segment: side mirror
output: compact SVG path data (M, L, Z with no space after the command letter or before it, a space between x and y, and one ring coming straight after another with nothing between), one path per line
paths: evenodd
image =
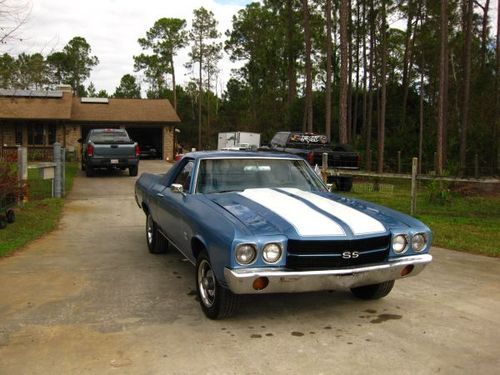
M171 184L170 188L173 193L183 193L184 191L183 186L181 184L177 184L173 183L175 184Z
M81 144L82 142L83 144L83 139L81 138L80 138L76 141Z

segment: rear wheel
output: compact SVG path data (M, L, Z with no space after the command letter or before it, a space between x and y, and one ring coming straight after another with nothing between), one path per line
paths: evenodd
M10 209L9 209L6 214L6 221L9 223L14 223L16 218L14 210Z
M210 260L206 251L202 251L197 260L196 267L196 282L197 292L202 310L207 317L211 319L218 319L230 317L235 313L238 308L240 299L239 296L233 293L228 289L221 286L217 280L213 271Z
M336 185L337 189L340 191L347 191L345 192L351 191L353 183L352 177L339 177L337 181L338 181Z
M137 176L138 172L138 166L130 166L129 168L129 172L130 176Z
M93 168L89 166L86 166L86 176L89 177L93 177L95 173Z
M368 300L373 300L382 298L388 295L391 291L394 285L395 281L391 280L392 281L387 281L382 283L364 286L355 288L351 288L351 292L357 297L361 299Z
M168 249L168 242L159 232L156 223L155 224L152 217L148 212L146 219L146 235L147 245L150 253L156 254L165 253Z

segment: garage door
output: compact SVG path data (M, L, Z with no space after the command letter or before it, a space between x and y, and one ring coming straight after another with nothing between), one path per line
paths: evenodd
M138 143L141 149L141 153L143 158L161 159L163 157L162 152L163 148L163 144L162 127L126 127L126 129L132 139Z

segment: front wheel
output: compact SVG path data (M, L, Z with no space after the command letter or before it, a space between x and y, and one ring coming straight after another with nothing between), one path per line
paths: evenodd
M358 298L366 300L373 300L382 298L388 295L391 291L393 287L395 282L394 280L390 280L382 283L364 286L353 288L351 288L351 292Z
M150 253L156 254L165 253L168 248L168 242L159 232L156 224L153 220L152 216L148 212L146 219L146 237L148 249Z
M214 320L232 316L237 310L239 303L239 296L233 293L228 289L221 286L218 282L213 271L210 260L206 251L203 251L197 259L196 268L196 282L197 292L202 310L207 317Z

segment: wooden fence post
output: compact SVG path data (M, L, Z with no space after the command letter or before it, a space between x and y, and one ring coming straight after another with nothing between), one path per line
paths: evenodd
M327 179L328 161L328 153L322 153L322 160L321 175L324 182L327 183Z
M412 161L412 165L411 186L411 215L414 215L416 212L417 190L416 180L418 168L418 158L413 156Z
M479 177L479 161L477 152L474 156L474 175L477 180Z
M18 176L19 186L21 191L20 193L22 202L24 203L28 201L28 187L27 183L28 177L28 160L27 156L28 152L26 147L18 147L17 164L18 172Z
M401 152L399 149L397 152L397 171L399 175L401 172Z

